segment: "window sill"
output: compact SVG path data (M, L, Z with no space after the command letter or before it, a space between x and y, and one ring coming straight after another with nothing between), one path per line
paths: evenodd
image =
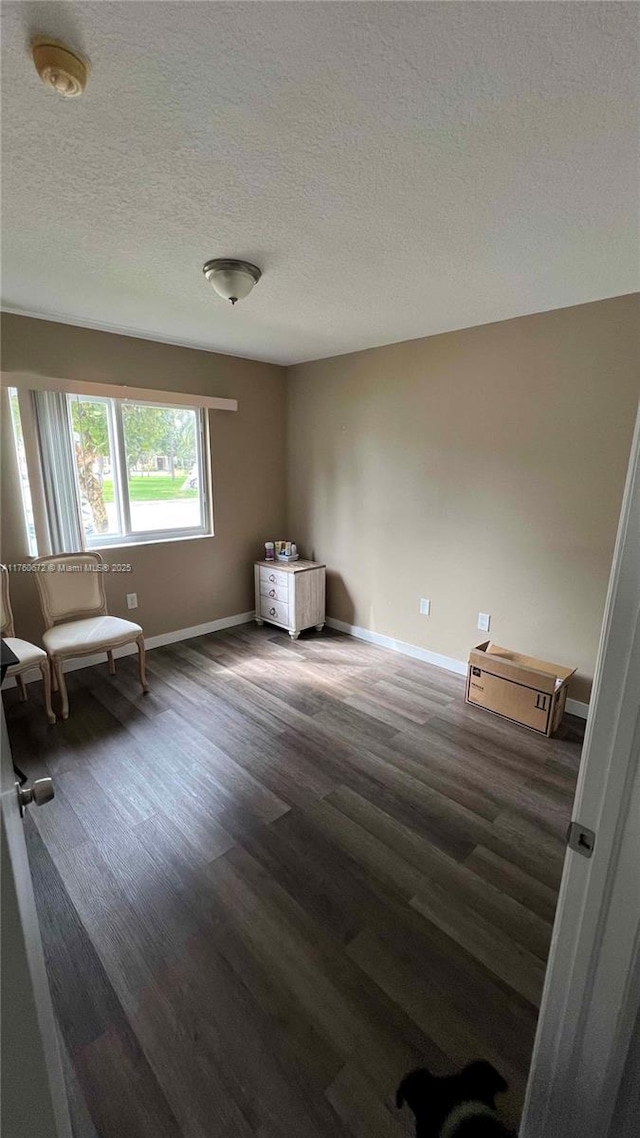
M212 532L200 534L189 534L182 536L159 537L141 541L121 542L94 544L86 545L86 552L97 552L121 550L126 551L136 550L148 546L153 546L211 539L216 535Z

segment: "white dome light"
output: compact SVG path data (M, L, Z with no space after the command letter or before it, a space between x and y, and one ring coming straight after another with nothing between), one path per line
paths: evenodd
M218 295L227 300L233 305L248 296L262 275L261 270L251 263L239 260L218 258L207 261L203 267L204 275Z

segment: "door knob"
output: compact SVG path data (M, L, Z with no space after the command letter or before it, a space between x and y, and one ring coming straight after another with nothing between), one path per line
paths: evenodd
M44 805L55 797L55 793L52 779L48 776L34 781L30 787L23 788L16 782L16 786L20 808L21 815L23 815L25 807L32 803L38 806Z

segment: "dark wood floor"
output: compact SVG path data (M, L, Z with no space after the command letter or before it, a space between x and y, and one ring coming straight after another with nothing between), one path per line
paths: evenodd
M60 1028L77 1138L387 1138L410 1133L410 1117L393 1106L399 1077L418 1063L444 1074L477 1057L490 1059L511 1083L501 1111L512 1124L518 1119L529 1063L581 746L581 722L568 716L559 739L547 740L464 704L461 678L337 634L311 634L294 643L274 629L246 627L155 650L147 656L152 692L140 695L132 658L120 661L115 678L103 666L69 674L71 719L48 728L34 683L27 705L6 693L7 716L16 762L32 777L48 771L57 785L55 801L29 813L27 832L54 1004Z

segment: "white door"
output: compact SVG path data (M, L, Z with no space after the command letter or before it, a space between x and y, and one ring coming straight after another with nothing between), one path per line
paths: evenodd
M8 1138L71 1138L71 1129L53 1013L45 966L23 829L23 823L3 710L0 701L1 737L0 741L1 849L2 922L1 929L2 975L1 1027L2 1051L2 1075L1 1132Z
M521 1131L522 1138L602 1138L610 1134L623 1137L622 1112L638 1091L640 1072L633 1069L633 1035L640 1018L640 427L640 412L637 422L610 581L573 818L596 835L592 854L587 857L570 850L566 857Z

